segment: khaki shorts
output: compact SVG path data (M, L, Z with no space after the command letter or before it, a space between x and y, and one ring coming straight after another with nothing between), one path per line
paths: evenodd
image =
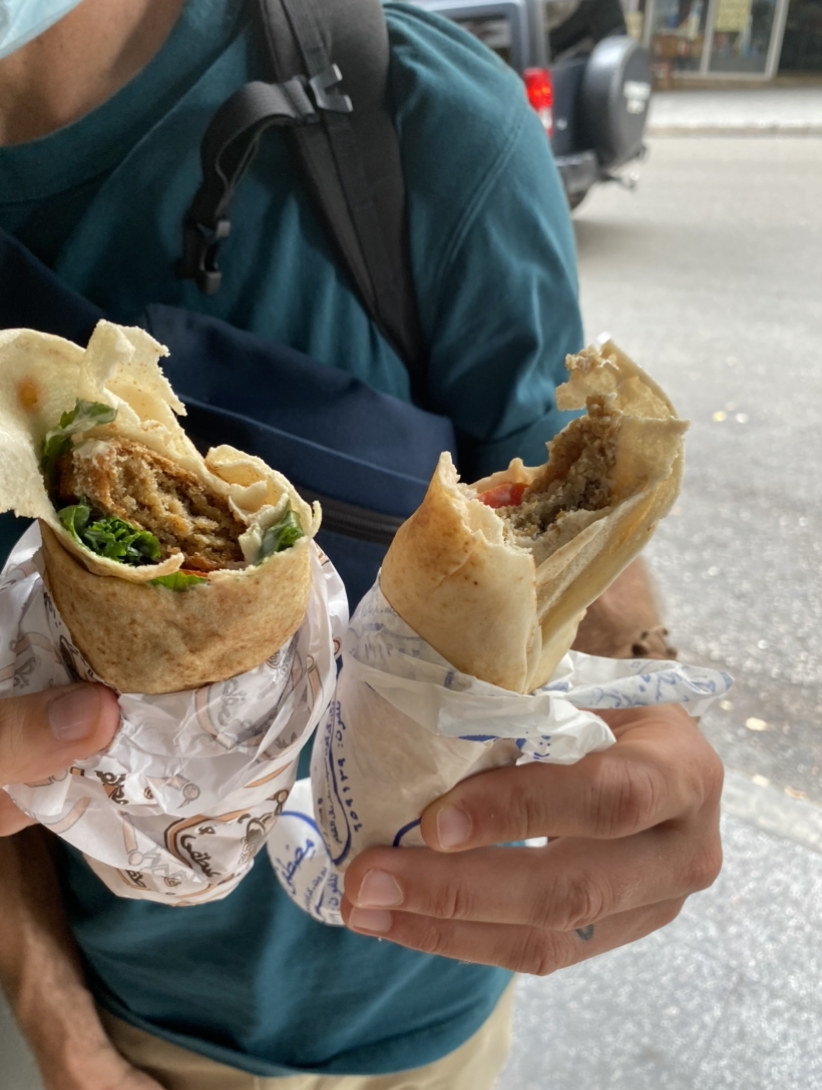
M512 982L485 1024L461 1047L435 1063L390 1075L368 1076L333 1076L301 1075L278 1078L259 1077L222 1064L152 1036L105 1012L100 1012L103 1023L117 1048L134 1066L150 1075L168 1090L492 1090L510 1046L514 986Z

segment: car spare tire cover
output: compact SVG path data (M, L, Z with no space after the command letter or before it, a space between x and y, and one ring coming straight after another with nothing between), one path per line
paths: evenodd
M651 94L651 72L647 51L631 37L620 35L602 39L592 50L580 87L580 114L587 145L595 150L601 165L605 168L615 167L636 156L641 149Z

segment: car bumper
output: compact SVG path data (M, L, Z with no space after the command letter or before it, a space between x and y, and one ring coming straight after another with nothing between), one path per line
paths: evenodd
M571 196L577 194L583 194L602 178L602 172L596 154L592 151L587 151L566 156L556 156L555 160L567 194Z

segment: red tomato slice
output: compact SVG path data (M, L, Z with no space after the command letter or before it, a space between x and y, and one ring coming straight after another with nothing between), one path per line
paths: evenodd
M498 508L512 506L518 506L521 502L527 486L525 483L504 482L478 495L478 499L485 504L493 508Z

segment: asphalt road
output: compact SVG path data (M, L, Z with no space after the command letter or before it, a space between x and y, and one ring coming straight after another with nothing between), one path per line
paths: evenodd
M648 556L662 590L671 634L684 660L723 666L736 678L730 696L706 716L704 728L729 768L795 797L822 804L822 506L822 223L818 214L822 163L822 141L806 137L734 138L653 138L634 193L614 186L599 187L575 213L584 315L589 340L606 331L665 386L682 416L691 420L686 478L680 500L651 543Z

